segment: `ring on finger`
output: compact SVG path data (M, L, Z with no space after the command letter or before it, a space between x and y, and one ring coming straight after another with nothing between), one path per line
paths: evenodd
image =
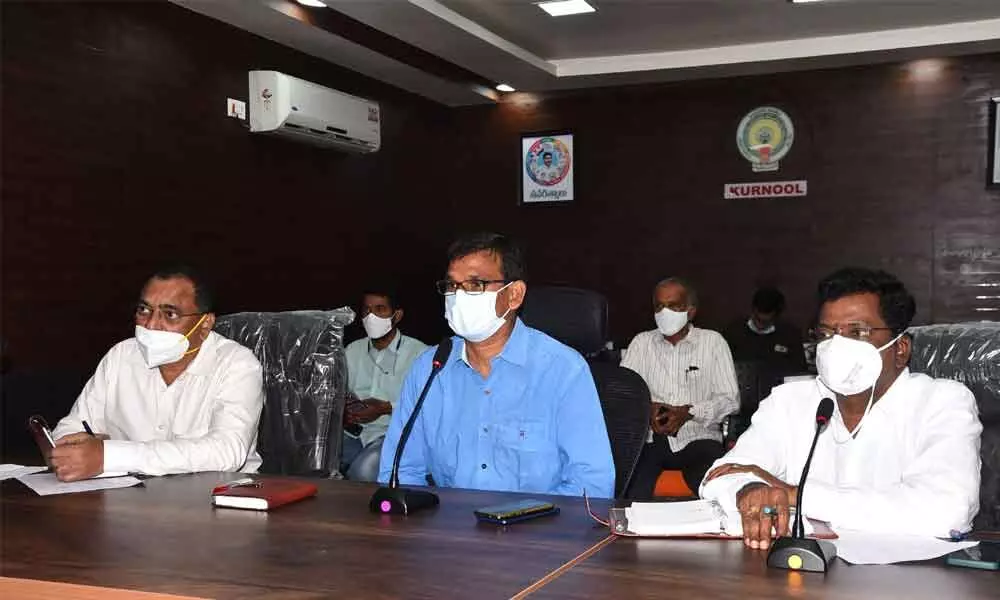
M762 513L767 516L777 516L778 512L777 508L773 506L767 505L762 508Z

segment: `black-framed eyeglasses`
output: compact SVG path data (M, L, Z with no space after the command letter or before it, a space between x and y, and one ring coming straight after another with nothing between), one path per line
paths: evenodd
M489 285L494 284L505 284L511 282L508 280L493 280L471 279L459 282L448 279L437 281L435 285L438 292L443 295L450 295L455 293L459 289L470 295L476 295L484 293Z
M149 319L155 316L155 314L158 310L165 322L172 324L178 323L184 318L192 316L199 316L205 314L201 312L183 313L178 309L170 307L153 307L147 304L141 302L135 305L134 313L135 319Z
M861 323L850 323L834 327L823 325L816 326L811 330L814 340L818 342L830 339L835 335L840 335L847 338L856 340L867 341L871 338L872 332L884 330L891 331L891 328L885 327L874 327Z

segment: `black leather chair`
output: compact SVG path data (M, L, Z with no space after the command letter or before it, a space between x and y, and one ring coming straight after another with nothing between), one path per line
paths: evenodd
M728 450L734 445L737 438L749 427L753 415L756 411L761 401L768 396L774 387L781 384L783 378L781 374L770 370L764 364L757 361L738 361L734 363L739 391L740 407L738 412L727 417L723 422L724 444Z
M218 318L215 330L251 349L263 366L266 398L258 430L257 449L262 458L261 473L329 477L339 477L344 410L347 387L347 370L343 339L343 328L354 320L354 313L348 308L329 311L298 311L273 313L251 312L226 315Z
M578 351L587 358L595 358L603 351L608 340L608 306L606 298L597 292L575 288L558 286L530 286L520 316L525 323L532 327L540 330Z
M974 522L975 530L997 530L1000 526L1000 322L980 322L912 327L909 332L913 339L913 349L910 367L913 371L925 373L932 376L957 380L965 384L973 393L976 398L983 427L981 442L981 472L980 511Z
M608 336L607 318L608 308L606 299L597 292L567 287L543 286L531 286L521 316L525 323L544 332L576 350L587 357L599 396L611 445L616 472L615 497L621 497L629 482L645 441L649 426L649 391L643 379L632 371L607 360L604 352Z

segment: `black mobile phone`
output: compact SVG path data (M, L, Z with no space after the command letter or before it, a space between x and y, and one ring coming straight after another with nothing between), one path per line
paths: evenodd
M551 503L534 499L525 499L519 501L485 507L474 511L475 516L482 522L504 525L544 516L558 514L560 509Z
M947 565L988 570L1000 570L1000 544L985 542L980 542L979 545L954 552L947 555L945 561Z

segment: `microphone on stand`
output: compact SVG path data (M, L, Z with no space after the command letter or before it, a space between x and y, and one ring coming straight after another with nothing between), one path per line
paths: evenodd
M380 487L373 495L369 505L372 512L387 514L409 514L420 509L438 505L439 499L436 494L428 491L407 489L399 487L399 472L402 455L423 403L434 379L446 363L452 348L452 340L449 336L439 344L433 358L431 372L409 418L403 428L397 445L388 485Z
M796 514L790 537L782 537L777 539L768 554L767 563L768 567L815 572L826 572L831 562L836 556L836 547L830 542L806 538L804 531L802 501L804 488L817 442L820 435L829 423L834 407L833 399L824 398L820 401L815 417L816 429L808 455L799 481L796 506Z

